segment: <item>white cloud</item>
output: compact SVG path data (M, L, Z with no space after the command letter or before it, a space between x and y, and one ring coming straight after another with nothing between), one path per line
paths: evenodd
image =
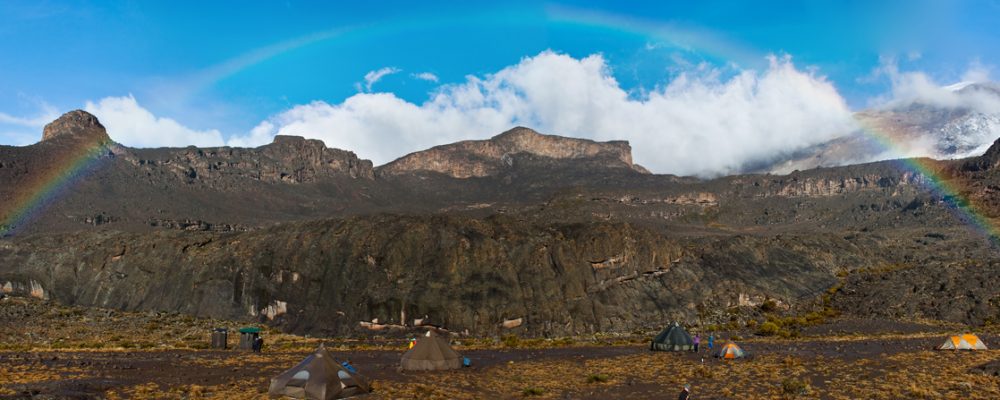
M27 145L37 142L40 139L42 127L60 116L56 108L39 99L28 99L29 103L37 107L38 109L33 116L21 116L0 112L0 144L6 144L18 146Z
M432 73L428 72L421 72L423 73L411 74L414 78L426 81L437 83L439 80L438 76Z
M484 77L469 76L465 83L441 86L424 104L414 104L389 93L359 93L335 105L320 101L296 106L265 121L247 135L230 139L230 144L259 145L267 143L274 134L300 135L324 140L328 146L349 149L380 164L413 151L459 140L487 138L519 124L547 133L600 140L622 139L631 141L636 162L660 173L712 175L737 171L743 164L832 139L853 129L850 111L833 86L823 77L796 68L789 57L771 58L765 71L745 70L723 80L717 70L702 67L682 74L664 86L644 93L641 98L631 98L615 79L601 54L580 59L547 51ZM386 73L371 72L371 84Z
M402 71L398 68L392 67L385 67L380 69L368 72L364 77L365 83L364 87L366 92L370 92L373 85L386 76L400 72ZM360 91L360 84L359 89Z
M121 97L107 97L100 100L96 103L88 101L85 106L85 110L95 115L107 129L109 134L115 141L131 147L182 147L192 145L205 147L210 146L219 146L225 143L219 130L196 130L185 126L170 118L157 117L148 110L139 105L132 95Z
M875 99L875 106L883 108L891 108L905 106L915 102L949 109L960 108L968 108L986 114L1000 113L1000 97L997 92L989 91L958 92L970 84L990 82L990 68L975 61L970 64L961 81L950 85L943 85L926 73L919 71L901 71L895 59L891 58L884 58L880 66L873 73L874 78L883 77L889 79L891 86L891 94Z

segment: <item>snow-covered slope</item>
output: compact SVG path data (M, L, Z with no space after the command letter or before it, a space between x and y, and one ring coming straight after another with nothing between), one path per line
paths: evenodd
M793 153L780 156L771 161L748 167L749 171L758 172L787 173L796 170L844 165L906 157L930 157L939 159L960 158L981 155L1000 135L1000 88L995 84L962 82L941 88L948 95L940 98L925 98L889 104L883 107L860 111L854 115L858 129L840 137Z

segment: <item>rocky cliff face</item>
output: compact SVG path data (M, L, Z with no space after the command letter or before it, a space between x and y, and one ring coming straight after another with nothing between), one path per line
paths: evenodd
M217 148L151 149L133 149L134 157L129 159L133 164L151 173L167 170L183 180L215 186L235 185L242 179L274 183L288 183L295 184L313 182L324 177L341 176L371 180L375 178L371 161L359 159L353 152L328 148L320 140L309 140L296 136L278 136L270 144L256 148L237 148L225 147Z
M707 317L704 310L724 310L732 306L760 304L767 297L790 303L800 296L826 289L836 282L835 273L842 268L858 267L878 258L875 251L849 251L861 244L832 235L818 237L746 235L695 239L678 238L621 223L554 224L503 217L476 219L443 216L425 217L373 217L286 225L254 232L224 234L164 232L153 235L110 233L86 236L60 235L1 244L0 255L6 266L0 273L0 284L21 292L68 303L137 310L169 310L205 316L258 320L282 326L288 330L318 334L356 334L368 331L364 322L375 320L382 324L414 325L413 319L426 317L433 323L479 336L504 332L503 321L521 318L523 323L515 332L528 335L561 335L657 328L668 320Z
M465 141L437 147L405 156L379 168L379 173L385 175L397 175L420 171L432 171L456 178L482 177L495 175L505 168L512 166L514 155L521 153L558 160L588 159L601 161L605 167L632 169L638 172L647 173L643 168L632 163L631 149L628 143L623 141L601 142L540 134L528 128L517 127L487 140L479 141Z

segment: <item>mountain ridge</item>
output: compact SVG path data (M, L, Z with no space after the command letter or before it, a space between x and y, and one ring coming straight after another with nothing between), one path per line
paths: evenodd
M789 307L805 306L841 283L849 301L833 298L846 311L876 308L917 284L913 273L893 275L893 285L881 286L870 279L840 279L886 268L944 269L982 259L980 275L1000 277L994 238L971 229L961 215L972 209L988 221L1000 217L1000 140L982 156L964 160L920 160L922 171L891 161L797 171L787 175L751 174L701 179L642 173L629 163L624 142L603 143L572 140L581 147L556 153L517 151L537 140L561 144L563 140L525 131L443 150L442 159L482 154L455 170L483 175L462 177L418 167L387 173L345 150L329 149L320 141L284 136L257 148L206 148L130 149L100 153L90 170L0 241L0 288L12 294L35 295L66 303L134 310L169 311L268 323L285 330L322 335L366 335L372 319L410 326L407 316L426 315L454 330L479 335L513 332L531 337L649 329L665 320L700 320L706 323L728 323L734 308L748 314L768 299ZM56 138L26 147L0 147L0 218L8 220L11 204L51 170L52 151L73 141ZM945 292L929 294L914 315L943 316L954 322L981 324L1000 308L987 300L1000 294L1000 289L959 282ZM523 317L524 325L509 332L502 322ZM956 293L973 293L969 302L947 302Z

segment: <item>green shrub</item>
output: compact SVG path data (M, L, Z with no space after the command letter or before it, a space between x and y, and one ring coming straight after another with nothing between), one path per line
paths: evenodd
M506 335L501 338L502 342L504 346L509 348L513 348L518 346L520 342L519 336L511 334L513 335Z
M611 378L606 374L590 374L587 378L587 383L602 383L606 382Z
M527 387L529 388L525 388L522 392L522 395L527 396L536 396L544 394L544 390L540 388L532 387Z
M795 396L808 394L810 390L810 387L805 381L790 377L783 380L782 383L782 392L787 395Z
M757 335L764 336L773 336L778 334L781 329L778 325L774 323L769 321L762 324L760 326L756 333Z

